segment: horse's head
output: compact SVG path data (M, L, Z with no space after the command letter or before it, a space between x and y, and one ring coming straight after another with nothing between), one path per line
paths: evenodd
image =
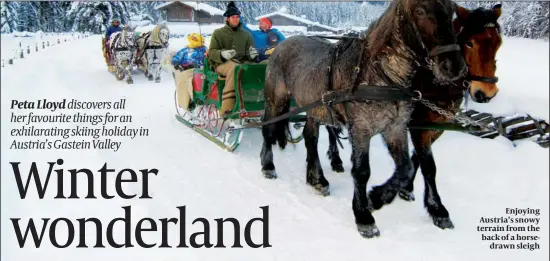
M491 10L479 8L472 11L459 6L457 8L457 17L453 23L456 31L459 32L458 37L459 44L460 44L469 69L469 77L471 81L471 85L469 91L470 95L475 102L488 102L497 94L499 90L496 85L498 79L495 75L496 71L496 54L502 42L500 31L500 26L497 21L501 14L501 4L497 4Z
M169 29L165 26L163 26L160 30L158 36L161 43L166 44L168 42L169 38Z
M427 58L426 61L431 64L431 67L437 80L441 82L448 82L453 81L463 76L466 72L467 68L463 57L460 52L460 47L457 43L457 39L452 26L452 20L456 5L450 0L402 0L404 8L404 15L408 18L405 27L405 35L407 43L418 54Z
M150 40L149 38L149 43L153 45L162 45L167 46L169 39L169 30L165 23L160 23L151 31Z

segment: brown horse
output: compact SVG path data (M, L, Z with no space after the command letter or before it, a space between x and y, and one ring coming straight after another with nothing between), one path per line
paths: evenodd
M370 210L366 188L370 175L369 152L370 138L381 133L397 167L389 182L376 188L370 198L375 202L390 203L401 189L409 184L413 173L413 166L408 150L407 124L413 109L413 102L419 96L411 87L411 81L420 66L428 67L439 82L451 82L463 76L467 70L452 27L452 17L456 6L451 0L395 0L376 23L372 25L366 33L341 40L335 45L305 36L290 37L277 47L268 62L264 92L265 102L264 122L289 112L291 95L299 107L303 107L321 99L325 101L327 95L345 89L350 94L367 93L370 98L366 100L348 99L323 107L310 108L307 112L307 121L303 131L307 152L307 183L323 194L327 194L329 185L323 173L317 150L320 123L338 126L346 125L349 130L352 144L352 175L354 182L353 210L358 230L363 237L371 238L380 234ZM282 150L286 146L289 124L287 118L261 127L264 140L261 155L262 173L267 178L277 177L273 160L272 146L277 142Z
M453 114L457 113L463 100L464 89L460 87L470 86L469 94L475 102L486 102L495 96L498 91L496 84L498 78L495 77L496 65L495 56L501 44L500 27L497 21L501 13L501 5L497 4L490 10L481 8L471 11L457 5L457 17L453 22L454 27L458 34L458 40L469 69L469 74L450 85L433 84L434 75L428 70L420 69L412 82L414 86L418 86L422 93L437 93L430 100L435 101L438 106ZM424 204L435 225L443 229L453 227L448 212L442 203L436 187L435 177L436 173L436 166L430 146L440 137L443 131L437 130L409 129L415 150L412 156L415 176L419 167L421 167L425 182ZM327 127L330 143L327 155L331 161L332 169L337 172L343 172L343 168L336 142L342 128ZM452 120L428 108L422 104L417 104L412 115L412 122L433 122L440 123ZM410 201L414 200L413 189L414 175L408 185L399 192L399 196L404 199ZM372 202L375 209L380 208L383 204Z
M469 94L475 102L487 102L494 97L498 91L496 84L497 80L495 76L496 70L496 54L502 42L499 25L497 21L501 13L501 5L497 4L490 10L479 8L472 11L459 7L456 15L461 18L455 20L454 25L459 33L458 38L460 44L463 48L463 54L469 69L469 76L456 83L462 86L470 85ZM411 129L410 134L415 150L412 156L415 172L421 167L425 182L424 204L435 225L442 228L452 228L453 226L447 210L442 203L436 188L435 178L436 174L436 166L432 152L431 146L444 132L439 130L431 130ZM412 121L447 122L453 120L428 108L422 104L418 104L413 112ZM454 114L460 111L460 106L464 97L458 93L454 98L452 94L447 97L438 97L440 107ZM414 200L413 189L414 175L406 189L400 191L400 197L407 200ZM424 85L425 89L438 88L432 85Z

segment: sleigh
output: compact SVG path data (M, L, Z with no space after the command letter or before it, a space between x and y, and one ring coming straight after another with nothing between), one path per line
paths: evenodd
M178 120L228 151L233 151L238 147L243 135L243 129L254 124L260 123L264 112L264 83L267 64L242 64L237 66L234 72L234 82L236 97L236 102L231 112L221 119L218 112L222 102L222 95L226 79L211 69L208 58L204 58L204 68L195 69L192 82L193 88L193 98L188 110L180 109L177 103L176 92L174 98L176 102L176 116ZM287 140L292 143L299 143L303 138L301 131L305 115L296 115L289 118L293 125L291 138ZM293 100L290 108L297 107Z

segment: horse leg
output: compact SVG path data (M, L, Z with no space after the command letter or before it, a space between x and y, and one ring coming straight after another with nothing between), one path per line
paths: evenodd
M397 194L397 192L409 184L409 183L412 178L413 165L409 155L408 140L406 124L389 127L387 131L382 134L383 139L387 146L391 156L393 158L396 168L392 176L382 185L373 187L369 194L372 203L372 207L377 210L381 208L383 205L391 203Z
M143 65L145 69L145 75L148 79L149 81L153 81L153 76L150 71L151 65L151 63L149 57L150 50L145 50L145 53L143 57L144 60Z
M288 112L290 107L290 97L286 86L282 77L282 71L276 66L272 66L267 72L264 90L265 104L263 121L265 122L273 118ZM289 118L262 126L263 145L260 155L263 175L268 179L272 179L277 177L273 160L272 145L278 144L281 149L285 149L287 142L287 133L289 133Z
M126 69L125 72L127 76L127 83L129 84L133 84L132 71L132 58L131 60L132 56L131 53L128 58L127 63L125 69Z
M149 71L149 66L150 68L149 62L148 55L147 51L143 51L145 52L141 60L143 70L145 77L147 77L150 82L151 80L152 82L153 78Z
M161 66L158 64L156 64L155 71L156 76L155 78L155 82L160 83L161 81L161 73L160 75L161 70Z
M120 81L124 79L125 75L124 73L123 66L120 60L120 56L115 56L115 73L116 79Z
M329 148L327 152L327 156L330 161L331 159L331 166L333 171L336 172L344 172L343 163L340 157L339 152L337 145L337 135L341 133L343 128L339 127L326 126L327 132L328 132L329 142Z
M260 155L262 168L262 172L265 177L269 179L273 179L277 177L274 164L273 159L272 145L278 143L280 148L283 149L286 145L286 134L288 130L288 118L280 121L270 124L262 126L262 130L263 142L262 149ZM266 112L264 120L265 121L283 114L288 110L291 102L287 101L283 112L276 114L267 113L272 108L266 107Z
M354 180L354 193L352 202L352 206L358 231L363 237L370 238L380 235L380 232L375 223L375 220L370 211L369 202L367 196L367 184L370 177L369 151L371 135L370 135L364 131L355 129L352 127L349 132L349 137L352 142L352 152L351 156L352 166L351 173Z
M429 214L433 221L434 225L442 229L453 228L454 226L450 218L447 210L443 204L437 190L435 178L436 176L436 164L432 153L431 146L442 134L442 131L419 130L411 130L411 138L416 151L421 170L424 177L425 188L424 199L424 204Z
M324 176L318 153L318 149L319 129L320 125L314 118L308 117L306 124L303 131L304 141L306 147L307 153L307 160L306 158L307 165L306 169L307 173L306 178L307 183L315 189L324 196L329 196L329 183Z
M411 180L407 186L399 191L399 197L406 201L414 201L415 197L413 192L414 188L414 182L418 169L420 165L419 157L415 149L412 154L411 158L413 165L413 172ZM411 139L413 139L412 136L412 130L411 133Z
M153 78L156 83L159 83L161 79L160 78L160 68L161 70L160 63L160 57L157 53L158 49L153 49L149 50L151 55L149 57L150 62L148 66L148 71L149 75L148 78L149 80L153 80Z

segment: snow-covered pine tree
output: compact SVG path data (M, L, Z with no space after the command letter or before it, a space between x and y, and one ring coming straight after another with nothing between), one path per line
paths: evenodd
M0 2L0 32L3 33L11 33L15 31L17 31L18 23L18 12L17 14L18 6L18 2L7 1L5 2Z

